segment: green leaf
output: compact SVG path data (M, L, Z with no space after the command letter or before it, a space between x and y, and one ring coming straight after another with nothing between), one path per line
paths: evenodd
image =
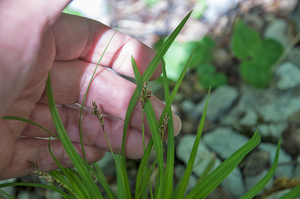
M253 56L254 50L255 52L257 48L259 48L261 44L260 37L258 32L252 28L246 25L242 20L238 20L235 24L234 26L232 40L232 48L234 55L240 59L244 59L250 56Z
M198 67L196 71L197 73L200 77L205 76L214 76L216 74L216 70L214 66L214 65L207 63L208 64L204 64Z
M174 154L175 148L174 134L173 119L172 112L171 108L169 108L168 113L168 115L170 118L168 122L168 138L167 157L166 170L164 180L164 187L163 198L171 198L173 190L173 186L174 166L174 160L175 152ZM162 62L162 67L164 83L165 100L169 102L169 86L168 81L165 64L164 59ZM186 71L182 72L185 73L185 72Z
M300 195L300 184L295 187L289 192L280 198L281 199L297 199Z
M220 165L205 178L200 184L196 185L192 191L187 195L186 199L193 199L191 198L203 199L221 183L237 166L250 151L251 151L260 143L261 139L260 134L256 131L252 138L243 146L229 157Z
M273 176L275 172L276 168L278 164L279 154L280 151L281 139L278 143L276 153L272 167L270 169L266 175L250 190L243 196L239 199L251 199L259 193L259 191L261 191L270 180Z
M218 87L222 85L227 85L228 83L228 81L227 76L222 73L218 73L212 78L211 87L214 88Z
M192 61L191 59L190 68L192 69L196 68L212 60L213 56L212 51L216 46L215 41L211 38L208 36L204 36L202 40L198 42L198 45L195 52L195 57L194 55ZM192 51L192 49L190 49L189 53L193 52ZM193 42L193 45L195 45L195 42Z
M92 164L94 169L95 170L91 169L89 170L94 171L95 171L95 173L93 172L96 177L98 181L102 186L106 192L108 196L110 199L114 199L115 198L114 195L113 191L112 191L110 186L107 181L103 172L100 167L99 167L97 163L94 163ZM88 166L87 162L86 165Z
M280 43L275 40L271 39L265 39L264 41L263 39L261 46L254 53L253 58L254 62L259 63L264 66L270 69L271 67L277 60L283 52L283 47Z
M47 79L47 83L46 87L48 102L53 121L55 125L56 129L61 141L64 148L65 148L66 152L72 163L76 169L79 175L83 181L84 183L80 186L85 186L85 187L89 192L91 198L103 198L103 197L93 180L89 172L85 166L79 155L76 151L65 130L59 115L54 101L51 84L50 73L50 71Z
M152 60L151 62L144 73L142 77L143 82L147 81L148 82L153 73L167 51L172 43L173 43L176 37L179 33L187 21L191 14L191 11L181 22L178 26L164 43L160 48L158 52ZM131 115L140 96L139 90L140 89L136 88L132 96L129 104L127 110L124 125L123 131L122 150L122 157L123 155L122 162L122 168L124 168L123 175L126 175L125 162L124 153L125 155L125 147L127 131L128 128ZM153 139L150 139L147 148L144 155L144 158L146 153L150 154L150 150L152 149L153 143ZM143 158L144 162L142 159L143 164L142 168L143 170L145 166L147 161L148 160ZM142 175L137 175L140 176Z
M240 71L241 75L246 82L253 86L257 88L263 88L267 86L271 80L272 79L272 75L270 69L261 64L253 61L247 61L240 64Z
M222 85L226 85L228 83L227 76L226 76L222 73L217 72L214 65L210 64L207 63L202 65L198 68L197 69L197 73L199 76L199 82L203 87L207 89L210 87L215 88Z
M207 108L210 92L210 90L209 89L208 95L206 101L205 107L199 126L196 137L191 154L185 171L181 181L180 188L178 189L178 193L176 197L176 199L179 199L184 198L184 193L185 195L186 190L193 168L195 160L201 137L203 130Z
M35 125L36 126L44 130L50 134L57 139L58 139L60 138L48 130L36 123L30 120L24 118L13 116L4 116L0 119L15 120L20 121Z
M98 67L108 47L112 40L118 29L118 26L117 28L114 32L105 48L95 68L88 85L87 89L86 89L82 104L81 105L79 120L79 132L81 148L85 161L86 159L85 152L83 143L82 134L81 119L83 110L85 103L86 98L90 87L93 79L96 73Z

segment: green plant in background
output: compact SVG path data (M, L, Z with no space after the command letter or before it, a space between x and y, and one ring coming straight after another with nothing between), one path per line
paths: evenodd
M283 52L283 48L281 44L275 40L271 39L262 39L257 31L250 27L245 24L242 20L238 20L234 26L232 40L232 50L235 56L241 61L240 66L240 73L243 79L251 85L258 88L262 88L268 85L272 78L272 74L270 69Z
M196 19L200 19L202 17L207 6L207 4L206 0L197 0L197 1L193 9L192 17Z
M184 65L188 60L190 55L193 51L194 46L198 43L198 45L196 49L193 57L190 64L189 68L196 71L198 75L200 85L206 89L210 87L214 88L223 85L227 84L227 78L224 74L217 71L216 70L215 66L211 64L213 57L212 52L216 46L215 41L206 35L201 41L197 42L187 42L181 43L175 41L170 48L164 58L166 64L171 67L166 69L168 74L168 78L169 78L175 82L178 78ZM157 50L161 44L163 40L161 40L155 45Z
M80 198L85 199L89 198L93 199L104 198L97 186L98 181L106 192L106 198L124 198L129 199L133 198L129 185L125 162L125 142L127 130L132 113L137 102L140 99L153 136L145 149L139 168L136 181L135 198L148 198L147 192L150 191L150 197L159 199L162 198L167 199L174 198L179 199L184 198L188 182L193 168L198 147L200 142L205 120L209 95L209 91L204 111L199 126L196 138L185 173L173 191L174 154L175 145L171 104L177 92L189 65L193 63L193 55L197 51L195 46L185 65L171 94L169 93L169 89L166 70L163 57L190 16L190 12L176 29L164 43L142 76L137 67L134 59L132 56L132 63L137 86L130 101L126 115L123 133L123 142L121 152L121 156L114 155L117 169L117 178L118 194L114 193L109 186L100 168L94 163L93 168L77 153L68 136L63 126L57 111L54 100L51 85L50 72L47 81L47 92L48 102L52 116L58 135L57 139L61 141L66 151L76 170L63 168L53 155L50 146L50 138L49 141L49 149L50 153L60 169L46 174L38 169L38 165L32 164L37 169L37 173L51 185L47 185L30 183L12 183L0 184L0 188L10 186L33 186L51 189L62 194L64 198ZM259 144L261 140L258 131L253 136L249 141L214 170L201 180L185 198L190 199L203 199L220 184L237 166L247 154ZM162 65L166 105L158 122L157 122L151 102L147 99L151 94L150 90L146 88L147 83L158 65L162 60ZM272 177L278 163L280 145L279 141L273 165L266 176L247 193L241 198L248 199L253 198L267 183ZM162 135L167 129L168 137L166 165L163 158ZM157 174L155 190L153 194L150 180L150 176L156 166L158 170ZM300 195L300 184L282 198L295 198ZM52 135L52 133L37 124L25 119L10 116L6 116L1 119L12 119L31 123L47 131ZM149 156L152 149L155 149L156 155L156 159L152 165L148 165ZM104 121L98 110L94 102L94 112L102 126ZM57 182L65 188L67 192L61 192L52 182Z

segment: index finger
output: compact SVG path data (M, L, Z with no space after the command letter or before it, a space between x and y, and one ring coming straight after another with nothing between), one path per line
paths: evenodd
M99 22L89 19L72 15L62 14L52 28L53 29L56 43L56 60L65 61L77 59L81 59L96 64L99 60L115 30L112 29ZM125 76L134 77L134 75L131 63L131 57L132 55L135 59L142 75L156 53L150 48L136 39L117 31L111 42L101 61L102 66L111 68L115 71ZM158 66L151 79L154 79L160 76L161 72L161 67Z

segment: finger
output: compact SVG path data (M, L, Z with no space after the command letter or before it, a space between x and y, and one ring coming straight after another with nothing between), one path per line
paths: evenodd
M90 110L86 111L83 111L82 118L82 135L83 143L86 145L98 147L98 148L103 150L110 151L110 149L105 136L101 125L99 121L96 116L92 114ZM79 122L79 116L80 106L61 106L57 107L60 117L68 135L68 136L72 142L80 142L78 120ZM104 128L109 142L115 153L121 152L122 146L123 131L124 121L118 120L108 117L104 117ZM127 134L127 137L125 149L125 156L134 159L141 158L143 155L143 137L140 131L133 128L129 127ZM56 134L55 127L47 104L38 104L30 116L30 120L35 122L47 129ZM33 137L49 137L49 133L33 125L28 124L27 128L22 132L22 136ZM151 138L145 134L145 139L146 145Z
M96 21L72 15L62 14L61 16L54 25L52 29L56 40L56 60L65 61L78 59L97 64L103 52L114 32L114 30ZM134 75L131 63L131 57L132 55L135 59L142 75L156 53L153 50L136 39L119 32L117 32L113 38L101 62L101 66L109 67L119 73L130 77L134 77ZM161 73L161 67L158 67L154 73L153 78L159 77Z
M98 105L98 107L102 113L125 121L126 112L132 95L136 86L135 84L100 66L90 87L86 100L85 106L93 110L93 107L91 101L94 100ZM51 81L55 102L58 104L67 104L82 103L84 96L95 66L79 60L68 62L55 62L51 72ZM142 108L140 103L138 102L133 112L130 122L131 126L141 131L141 124ZM150 98L157 120L158 120L163 111L165 104L153 96ZM173 113L175 136L180 131L181 125L180 119ZM145 122L146 134L151 135L147 122ZM46 102L45 95L41 102Z
M31 173L34 169L31 165L30 160L34 162L43 172L47 172L52 171L58 168L55 162L52 158L48 150L48 139L28 138L23 137L16 140L15 151L11 160L11 161L6 170L0 177L0 179L4 179L22 176L26 175ZM51 140L51 149L54 155L64 168L72 167L73 166L67 154L59 140ZM97 147L89 146L85 146L85 150L86 154L87 162L91 163L99 160L103 157L105 152ZM80 155L82 154L81 149L80 143L73 143L76 150Z

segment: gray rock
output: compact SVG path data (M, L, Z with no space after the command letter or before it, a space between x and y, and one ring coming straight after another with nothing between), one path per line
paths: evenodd
M275 178L279 178L283 176L284 176L289 179L292 179L294 176L293 169L293 165L280 165L281 162L282 163L288 163L292 162L292 157L288 154L282 149L280 149L280 153L278 163L279 165L278 165L274 174ZM260 143L258 146L260 150L265 151L270 153L270 163L274 164L273 163L276 153L277 145L269 143Z
M105 175L111 175L115 174L115 162L113 157L111 153L110 152L106 152L104 156L101 160L97 162L97 164L102 170Z
M187 187L185 195L186 194L187 194L196 186L198 179L192 174L190 177ZM174 172L177 178L180 179L183 175L186 169L187 168L182 165L178 165L174 168Z
M203 142L212 150L218 154L221 158L226 159L246 143L249 139L247 137L233 131L232 129L228 128L219 127L203 136Z
M59 193L55 191L50 190L46 190L45 195L45 199L63 199L63 196ZM63 192L63 188L59 187L57 188L61 189Z
M195 161L193 171L198 177L202 177L201 176L208 165L211 161L213 159L215 159L215 163L213 168L211 169L215 169L221 162L215 155L215 154L207 149L205 145L201 142L200 142L195 159ZM194 135L185 135L180 141L176 149L176 153L178 158L184 162L187 165L195 140L196 136Z
M276 192L265 198L266 199L278 199L285 195L286 194L292 190L290 189L286 189L288 190L283 190ZM296 198L296 199L300 199L300 196Z
M212 121L216 121L222 117L229 109L238 97L238 91L234 88L226 85L218 87L215 91L214 90L211 94L209 99L207 111L206 116L208 120ZM206 97L196 106L196 110L197 112L202 114L204 110L206 101Z
M296 177L298 177L299 180L300 178L300 163L299 165L300 160L300 156L298 156L297 161L298 163L295 169L295 173Z
M237 168L236 168L222 181L221 185L224 189L229 194L232 199L237 199L244 195L246 192L245 186L244 185L241 171Z
M256 176L246 176L244 180L245 182L246 189L247 191L251 190L251 188L255 186L268 172L268 170L264 169L261 173ZM270 180L263 189L263 190L262 190L256 195L261 196L264 192L264 189L267 190L271 189L274 183L274 179L272 177Z
M289 53L286 58L286 60L291 62L298 67L300 67L300 47L294 47Z
M284 47L287 46L290 41L287 37L288 24L285 20L281 19L275 19L268 25L265 31L264 36L265 38L269 38L274 39L280 42Z
M193 102L192 102L189 100L184 100L183 102L182 100L181 106L184 111L190 115L197 118L202 114L198 112L197 113L196 106Z
M9 187L5 187L0 189L2 190L8 194L9 195L13 197L14 199L15 195L15 187L11 186ZM16 181L16 178L10 178L12 179L2 180L1 179L0 184L8 183L12 183ZM0 193L0 196L2 196L2 193Z
M289 124L281 122L283 123L277 123L265 124L261 124L259 127L259 132L260 132L262 137L271 137L272 139L277 141L282 138L282 135L284 131L288 128L288 125Z
M293 93L300 91L298 90L292 90L278 91L278 89L271 87L267 89L263 90L258 90L249 86L242 84L240 90L240 98L237 104L228 115L224 116L221 121L221 124L235 126L233 127L239 126L240 121L243 116L249 111L255 111L259 116L262 120L263 123L275 123L284 122L291 116L300 111L300 96Z
M268 152L260 151L254 151L247 155L246 157L240 164L239 166L242 168L243 173L245 177L252 176L256 176L260 174L267 166L269 162L270 156L269 158L270 154Z
M275 72L275 74L278 78L277 84L277 88L281 90L290 89L295 87L296 86L300 85L300 69L292 63L290 62L285 62L279 66Z
M18 193L18 195L17 199L37 199L37 198L32 192L25 190L21 191Z
M248 110L243 118L241 118L240 123L241 125L246 126L256 126L257 124L257 115L253 110L249 110L249 112Z

